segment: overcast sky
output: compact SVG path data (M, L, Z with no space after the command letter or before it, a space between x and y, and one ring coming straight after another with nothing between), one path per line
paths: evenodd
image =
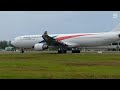
M45 32L43 31L48 31L49 34L69 33L79 33L96 32L100 32L111 31L111 29L115 27L120 21L120 12L118 12L118 17L117 19L113 19L113 13L115 13L115 11L0 11L0 40L12 40L16 37L22 35L37 35L42 34Z

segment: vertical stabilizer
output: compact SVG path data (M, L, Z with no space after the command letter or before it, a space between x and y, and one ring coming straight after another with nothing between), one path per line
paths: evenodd
M114 32L120 32L120 23L111 31Z

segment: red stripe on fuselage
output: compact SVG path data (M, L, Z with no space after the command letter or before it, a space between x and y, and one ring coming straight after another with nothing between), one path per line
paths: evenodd
M65 36L59 37L55 39L59 41L63 40L76 37L80 36L84 36L93 35L95 34L80 34L82 35L77 35Z

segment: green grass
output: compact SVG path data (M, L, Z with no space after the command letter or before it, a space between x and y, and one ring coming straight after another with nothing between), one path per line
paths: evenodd
M50 53L52 54L44 53L26 53L22 54L0 54L0 79L110 79L116 79L120 78L120 54L110 54L104 53L100 54L94 53L83 54L85 53L77 54L56 54Z

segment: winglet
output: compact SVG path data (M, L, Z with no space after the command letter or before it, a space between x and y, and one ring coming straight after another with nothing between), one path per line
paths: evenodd
M45 30L44 35L47 35L47 31L46 32Z
M46 30L42 36L43 38L47 43L48 36L47 31Z
M120 31L120 23L111 31L113 32Z

